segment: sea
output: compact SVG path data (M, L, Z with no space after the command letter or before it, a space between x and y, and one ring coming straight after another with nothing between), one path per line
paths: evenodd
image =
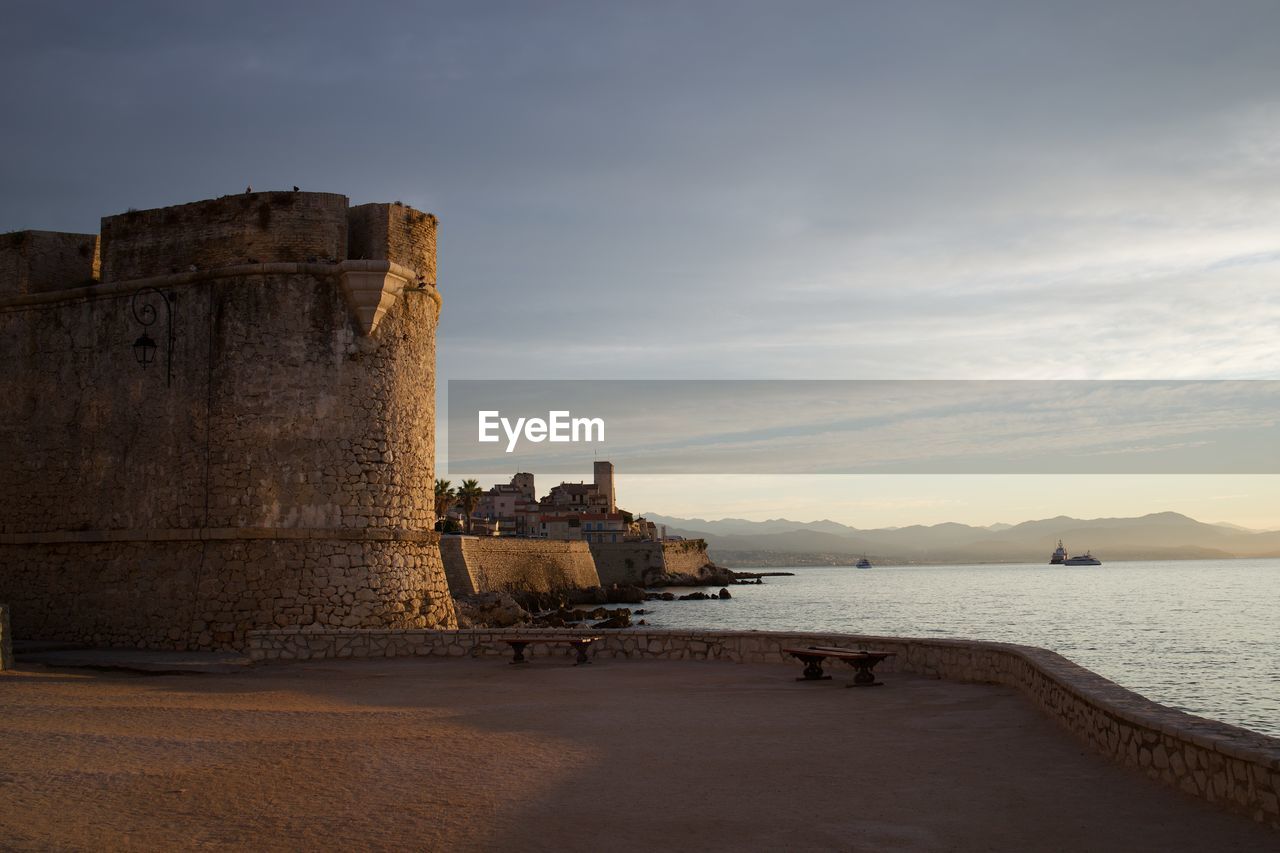
M779 631L820 631L932 638L973 638L1048 648L1158 703L1280 738L1280 559L1234 559L1161 562L1107 562L1097 567L1068 567L1033 564L930 565L855 567L782 567L757 570L794 572L794 577L767 577L761 585L733 585L732 600L645 602L643 618L651 627Z

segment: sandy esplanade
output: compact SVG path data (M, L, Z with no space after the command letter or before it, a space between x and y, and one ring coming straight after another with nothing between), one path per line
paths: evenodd
M1008 689L889 674L884 687L850 691L837 682L795 683L798 667L704 663L602 661L585 668L546 658L520 668L497 659L436 661L407 659L266 666L231 675L147 676L33 669L0 675L0 849L221 849L592 850L967 850L1210 851L1280 849L1280 834L1162 787L1096 757Z

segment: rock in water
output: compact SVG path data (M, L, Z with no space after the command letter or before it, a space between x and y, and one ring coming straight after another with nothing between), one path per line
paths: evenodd
M645 600L645 592L642 587L631 585L621 585L614 583L604 592L608 603L638 603Z
M528 623L532 618L531 614L522 608L513 597L506 593L484 593L475 595L455 596L455 606L460 626L480 628L505 628Z
M721 588L718 595L721 600L727 600L732 598L730 592L725 588Z

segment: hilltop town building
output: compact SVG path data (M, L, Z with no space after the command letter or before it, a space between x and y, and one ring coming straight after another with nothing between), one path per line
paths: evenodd
M637 535L630 537L631 527L626 515L622 513L585 514L581 516L581 538L589 542L600 544L623 541L628 538L641 538Z
M433 524L435 333L441 301L436 288L436 218L397 203L351 206L341 194L266 191L105 217L98 235L29 231L0 236L0 489L0 601L8 605L16 637L155 648L239 648L250 629L275 626L450 627L456 625Z
M582 540L592 542L616 542L624 539L653 538L656 531L651 523L644 522L637 527L628 513L620 512L617 506L613 464L607 461L596 461L593 466L594 482L561 483L539 500L536 496L533 473L517 473L508 484L495 484L481 497L471 518L471 531L489 534L505 534L557 540Z
M613 478L613 464L607 461L595 461L593 468L594 479L592 483L562 483L554 487L542 501L543 506L558 510L569 510L578 512L591 511L610 513L617 509Z
M629 533L629 518L617 508L613 464L607 461L596 461L593 466L594 482L561 483L539 500L536 495L534 474L517 472L507 484L495 484L479 499L471 519L471 531L564 540L613 541L613 533L620 540ZM457 510L457 519L463 520L461 510Z
M536 496L533 473L516 473L509 484L497 484L492 487L481 497L473 514L473 525L476 520L498 522L509 532L516 532L518 519L536 512L538 504Z
M470 520L471 535L447 535L442 538L442 554L451 590L456 594L518 589L541 591L588 586L660 582L673 575L700 576L714 569L704 540L667 541L656 525L617 508L613 464L603 460L594 464L593 483L560 483L538 501L532 473L517 473L509 483L493 485L479 502Z

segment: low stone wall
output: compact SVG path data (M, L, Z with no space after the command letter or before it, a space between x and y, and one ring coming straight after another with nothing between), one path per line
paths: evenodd
M8 606L0 603L0 671L13 668L12 641Z
M620 630L589 632L605 637L591 648L595 658L694 660L796 664L782 649L789 646L828 644L871 647L895 652L877 671L906 672L958 681L1001 684L1017 688L1039 708L1102 754L1176 788L1280 829L1280 740L1156 704L1046 649L980 641L899 638L844 634ZM413 656L501 656L510 653L500 641L504 635L541 633L535 630L387 631L300 631L295 629L250 632L247 653L256 661ZM559 646L533 646L526 655L568 657L572 649ZM566 631L542 631L561 636Z
M441 540L441 554L450 590L455 595L518 590L544 592L560 589L578 589L595 587L601 584L589 547L586 542L525 539L506 537L444 536Z

